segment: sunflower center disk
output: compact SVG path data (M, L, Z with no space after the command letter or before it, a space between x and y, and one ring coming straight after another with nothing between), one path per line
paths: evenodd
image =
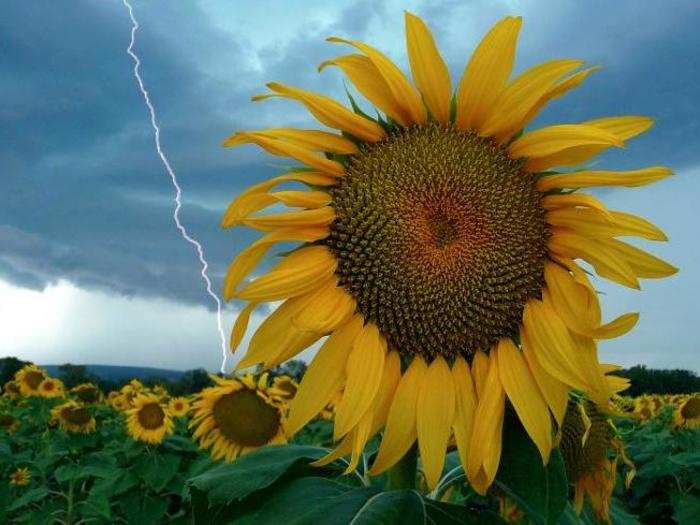
M26 374L26 380L25 378L26 383L32 390L36 390L41 382L45 379L44 375L40 372L31 371Z
M162 426L165 416L163 409L159 405L158 403L150 403L143 406L138 413L138 420L142 427L148 430L152 430L160 428Z
M345 177L333 191L333 205L337 215L327 242L339 261L337 272L340 283L357 299L359 313L376 324L392 345L404 354L420 354L426 357L468 355L479 349L487 350L495 341L516 331L525 301L540 294L548 235L539 193L535 189L535 180L494 141L448 127L433 125L396 132L386 140L365 148L351 160Z
M213 416L221 433L229 440L241 446L259 447L269 442L278 432L280 425L280 415L277 409L267 403L253 391L244 389L222 396L215 404L213 408Z

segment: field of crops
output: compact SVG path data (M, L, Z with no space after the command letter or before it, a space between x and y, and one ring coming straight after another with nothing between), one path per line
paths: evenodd
M427 491L419 466L413 490L398 487L391 474L369 477L367 473L378 445L373 439L358 457L358 471L347 473L347 460L333 457L322 466L309 465L328 453L332 436L332 406L285 445L283 434L267 441L271 445L234 450L207 430L206 401L217 389L236 384L238 391L266 396L267 404L282 416L297 387L294 378L282 376L216 380L216 385L190 397L171 398L164 387L148 388L136 380L106 395L90 383L69 389L37 367L18 372L16 381L6 384L0 402L0 523L263 523L416 523L594 523L609 520L613 523L696 523L700 510L700 432L694 428L700 418L699 396L650 396L617 399L619 414L611 420L581 403L572 402L560 436L561 444L546 468L514 417L506 418L502 467L488 495L478 496L465 481L454 446L448 450L443 476L435 490ZM264 412L254 421L251 403L237 408L239 428L228 431L252 442L264 434ZM591 470L581 477L582 466L604 436L610 436L603 458L613 473L613 482L595 484L602 471ZM590 419L579 455L570 446L582 440L573 423Z

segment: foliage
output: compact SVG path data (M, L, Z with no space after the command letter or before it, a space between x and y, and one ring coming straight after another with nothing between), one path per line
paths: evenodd
M15 357L5 357L0 359L0 386L11 380L14 376L16 372L29 363L29 362L21 360Z
M643 365L638 365L633 367L615 372L615 374L627 378L631 380L631 387L625 391L626 395L634 397L644 394L686 394L700 391L700 378L693 371L678 369L650 369Z

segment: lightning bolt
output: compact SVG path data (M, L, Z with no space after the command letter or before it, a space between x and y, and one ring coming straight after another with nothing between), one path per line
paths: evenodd
M220 338L222 357L221 372L226 374L227 344L222 324L222 307L220 299L212 290L212 284L208 274L208 265L203 248L199 242L189 234L185 226L181 223L179 214L182 206L181 199L182 191L174 171L162 149L160 139L160 129L157 123L156 113L148 92L145 86L140 73L140 60L133 50L136 35L139 25L134 15L132 7L128 0L121 0L128 11L132 25L130 42L126 51L134 61L134 75L149 112L151 125L153 129L155 146L158 154L170 178L175 191L174 198L175 205L173 213L173 220L183 239L195 248L201 267L201 277L205 284L207 293L215 303L217 314L217 326Z

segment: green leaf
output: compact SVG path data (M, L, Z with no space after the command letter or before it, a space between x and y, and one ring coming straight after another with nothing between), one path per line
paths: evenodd
M63 483L72 480L80 478L82 469L80 465L70 464L68 465L62 466L56 469L54 473L54 477L58 483Z
M41 500L46 497L49 493L45 487L40 487L36 488L30 489L12 503L8 509L9 512L14 511L22 508L30 504Z
M463 505L457 505L426 499L424 501L426 510L427 522L431 525L470 525L468 524L481 525L497 524L506 523L497 515L490 511L471 508Z
M109 500L103 496L99 496L95 497L91 496L87 500L83 501L78 504L81 515L86 518L95 517L95 516L104 518L108 520L112 518Z
M164 439L162 445L165 449L176 452L197 452L198 450L197 446L193 442L192 440L181 436L169 436Z
M133 469L136 475L143 479L146 484L157 492L162 490L170 481L179 469L181 458L170 454L153 453L143 458Z
M296 445L278 445L264 447L238 458L234 463L218 466L200 475L189 480L187 483L206 493L211 504L219 504L241 499L255 491L263 489L271 485L289 471L297 466L307 464L327 454L326 449L316 447Z
M359 510L354 516L352 520L353 525L423 525L427 520L426 508L420 495L414 490L397 490L388 492L383 492L371 497Z
M700 515L700 498L692 494L683 494L674 499L674 518L679 525L696 525L698 522L698 518Z
M543 465L541 455L513 412L509 410L506 415L503 436L503 450L495 484L516 502L518 506L536 524L545 525L556 524L566 505L568 494L568 484L563 459L558 449L553 450L547 466Z

